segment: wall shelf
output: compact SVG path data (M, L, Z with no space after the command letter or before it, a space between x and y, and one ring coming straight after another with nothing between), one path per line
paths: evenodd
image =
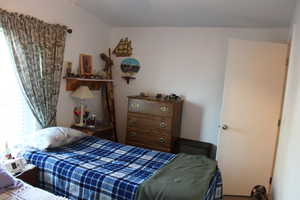
M101 86L104 84L113 83L113 80L107 79L88 79L82 78L64 77L65 80L66 78L66 90L68 91L72 91L76 90L79 86L83 85L87 86L92 90L100 90Z
M128 76L124 76L122 77L125 81L126 79L127 84L131 83L129 82L136 79L135 77Z

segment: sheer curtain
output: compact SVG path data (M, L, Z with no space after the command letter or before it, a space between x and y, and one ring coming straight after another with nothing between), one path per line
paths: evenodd
M21 88L18 81L13 59L12 57L3 33L0 28L0 53L1 57L0 62L0 90L1 94L0 99L0 122L1 126L0 135L0 156L5 148L5 144L7 141L10 147L22 143L24 135L29 134L36 130L38 126L34 117L22 93Z

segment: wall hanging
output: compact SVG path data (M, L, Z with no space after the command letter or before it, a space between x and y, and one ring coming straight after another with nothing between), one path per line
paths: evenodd
M114 54L118 57L128 57L132 55L133 51L132 45L132 41L128 40L128 38L124 38L126 39L121 39L117 46L113 51L113 55Z
M133 58L125 58L121 63L121 68L122 72L126 74L126 75L122 77L122 78L126 80L127 84L131 83L130 82L130 80L132 80L137 79L133 76L138 73L140 69L140 64L138 60Z

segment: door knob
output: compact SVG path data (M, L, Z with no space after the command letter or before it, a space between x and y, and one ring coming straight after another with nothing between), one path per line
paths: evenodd
M227 130L229 128L228 125L224 124L223 123L222 128L223 130Z

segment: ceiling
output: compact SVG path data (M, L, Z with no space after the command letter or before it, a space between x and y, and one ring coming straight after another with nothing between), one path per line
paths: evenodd
M212 26L235 27L287 27L291 21L295 4L295 0L73 0L78 5L100 17L104 22L113 26L132 27L147 26L145 27L156 26L183 27Z

